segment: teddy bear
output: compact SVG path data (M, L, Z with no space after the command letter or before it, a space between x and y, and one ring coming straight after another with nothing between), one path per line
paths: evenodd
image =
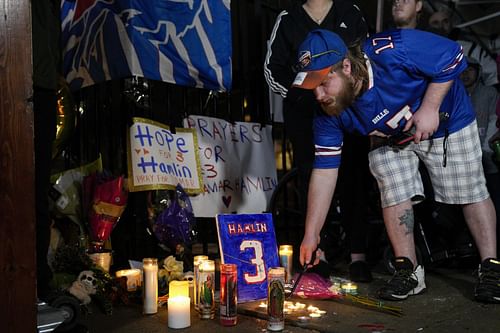
M97 281L94 276L94 272L87 270L80 272L77 278L68 289L68 292L74 296L78 299L85 305L89 304L91 301L90 295L96 294L97 290Z

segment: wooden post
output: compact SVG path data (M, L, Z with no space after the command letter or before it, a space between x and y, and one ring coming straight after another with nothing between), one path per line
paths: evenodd
M31 8L29 0L0 0L0 221L0 299L2 303L0 314L1 332L36 332L36 277L34 179L33 118L31 98L32 92Z

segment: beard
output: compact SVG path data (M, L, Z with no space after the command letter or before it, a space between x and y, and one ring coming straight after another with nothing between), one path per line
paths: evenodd
M329 96L326 101L321 103L321 107L323 111L327 114L331 116L337 116L341 114L344 109L350 106L353 102L356 96L355 97L354 81L352 77L347 77L343 72L339 71L338 74L342 81L342 85L339 93L335 96Z
M412 21L411 18L405 17L394 17L394 23L398 28L401 27L408 27ZM413 26L412 28L414 28Z

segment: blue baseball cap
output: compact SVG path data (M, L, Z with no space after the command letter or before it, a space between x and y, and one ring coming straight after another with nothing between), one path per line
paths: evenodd
M331 67L344 59L347 54L347 47L341 38L336 34L328 30L318 29L310 32L302 43L299 48L297 65L294 67L300 71L296 76L292 86L307 89L314 89L323 81L328 74Z

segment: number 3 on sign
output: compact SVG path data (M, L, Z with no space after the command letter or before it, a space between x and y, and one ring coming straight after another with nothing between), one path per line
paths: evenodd
M255 266L256 270L256 275L250 275L249 273L245 273L244 276L245 281L249 284L262 283L266 278L265 265L264 267L262 244L259 240L243 240L240 245L240 251L245 251L246 249L253 248L254 250L255 257L251 259L251 263Z

